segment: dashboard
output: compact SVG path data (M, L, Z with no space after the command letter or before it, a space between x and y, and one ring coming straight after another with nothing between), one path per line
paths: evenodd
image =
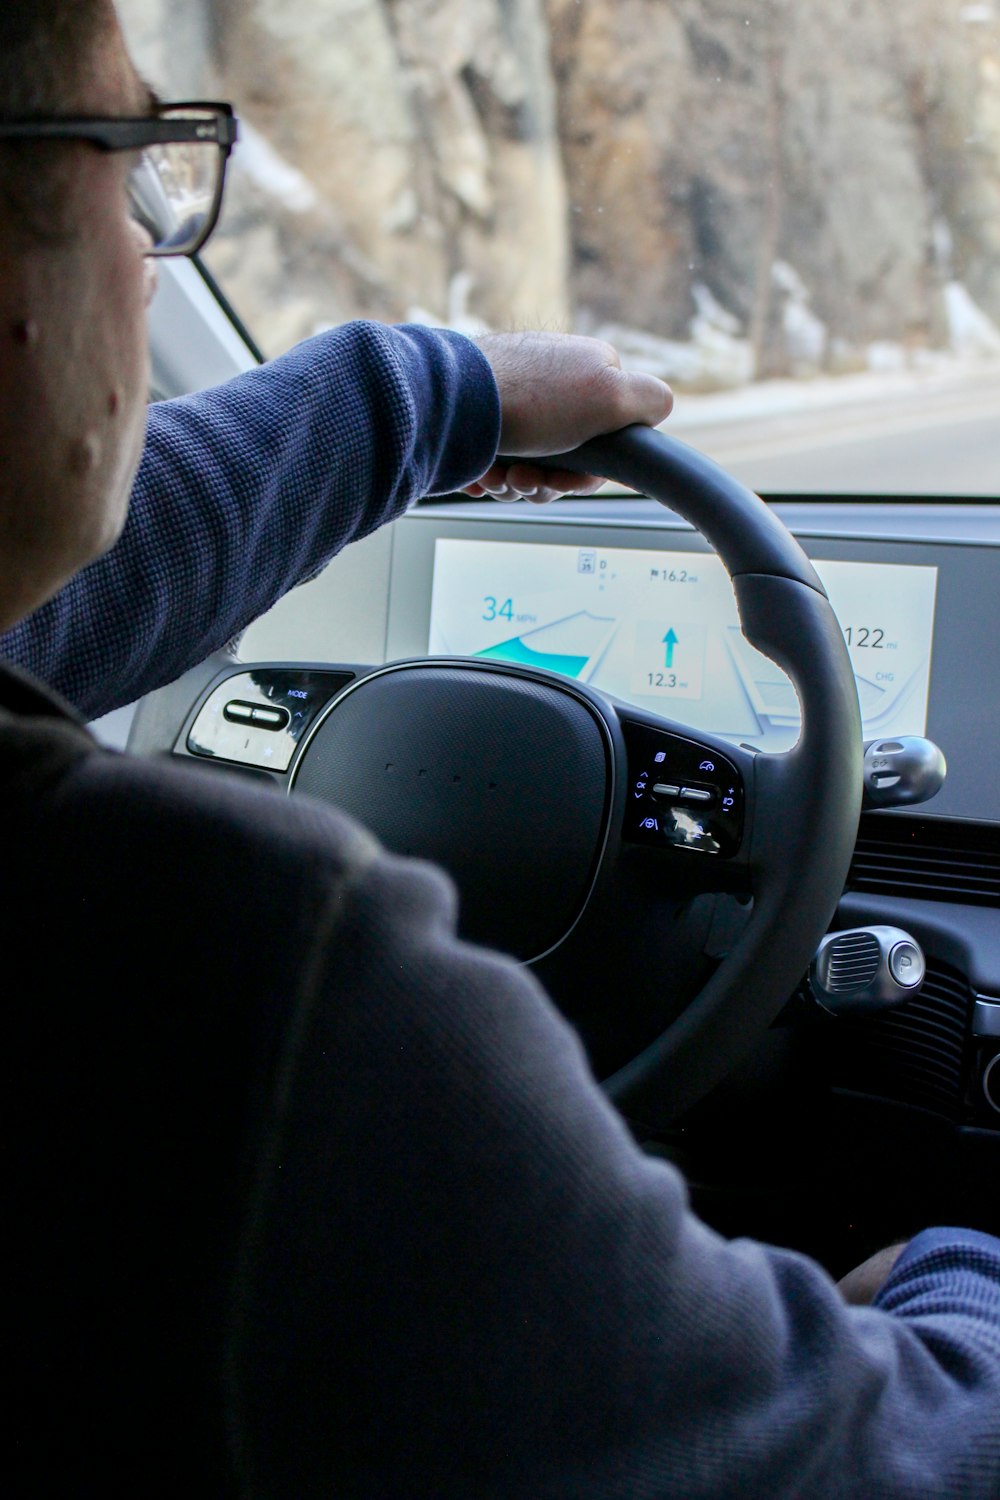
M865 812L834 930L888 924L912 934L927 955L927 976L919 997L884 1013L832 1020L820 1012L803 982L776 1028L771 1055L700 1108L705 1149L691 1157L691 1135L653 1146L679 1155L704 1213L726 1227L716 1199L733 1190L733 1118L767 1120L784 1141L793 1110L805 1145L796 1171L811 1179L810 1159L845 1216L857 1214L857 1192L866 1192L876 1220L890 1201L904 1219L911 1197L931 1198L931 1213L999 1228L1000 1085L1000 506L809 501L774 505L818 569L842 627L856 678L866 741L925 734L943 750L949 768L943 789L924 806ZM245 633L238 663L217 661L173 689L173 736L168 747L153 698L138 714L133 745L289 783L317 715L365 671L405 658L463 656L545 668L638 709L744 747L780 752L797 738L797 701L786 677L742 640L728 577L700 535L664 508L637 497L600 496L536 510L471 501L424 505L351 549ZM794 1243L789 1227L768 1222L748 1227ZM825 1175L835 1154L837 1188Z
M562 502L538 512L471 502L423 506L336 559L319 579L296 590L245 634L240 653L245 660L383 662L432 654L469 654L548 667L676 721L770 751L786 748L796 735L796 703L783 673L742 642L729 581L705 542L690 527L650 501L604 497ZM1000 786L993 755L1000 727L1000 693L989 672L1000 625L1000 508L990 505L852 503L775 504L775 510L817 566L843 627L857 681L866 738L923 733L940 744L948 760L948 779L927 814L1000 826Z
M617 698L697 728L766 751L786 750L798 735L798 708L791 685L780 669L746 644L740 632L732 588L721 565L697 533L648 502L623 500L591 520L594 502L572 502L538 518L448 505L417 510L396 526L387 601L385 660L428 654L472 654L545 666L587 682ZM896 735L926 735L941 745L948 762L948 778L929 813L1000 825L1000 783L995 758L1000 736L1000 680L991 684L984 671L990 642L1000 640L1000 519L992 509L969 507L960 516L930 511L901 525L903 513L855 504L837 508L774 506L814 562L842 626L857 680L865 740ZM857 535L859 521L882 526Z

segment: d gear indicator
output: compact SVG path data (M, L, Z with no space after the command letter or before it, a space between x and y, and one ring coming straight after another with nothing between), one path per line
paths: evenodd
M675 847L715 856L732 857L739 850L743 828L744 792L741 776L733 763L714 749L635 721L621 721L628 753L629 785L623 839L650 847Z

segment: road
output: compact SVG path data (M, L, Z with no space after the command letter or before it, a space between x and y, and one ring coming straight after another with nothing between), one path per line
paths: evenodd
M823 392L806 389L798 397L791 391L786 405L759 400L755 411L751 394L738 398L678 398L674 414L665 430L702 449L754 489L765 492L851 494L1000 496L1000 374L990 370L979 377L881 389L876 382L866 391L861 381L829 405L822 404Z

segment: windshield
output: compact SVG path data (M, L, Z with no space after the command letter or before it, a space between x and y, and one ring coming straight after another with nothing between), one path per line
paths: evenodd
M441 324L467 332L537 326L597 334L614 342L626 363L668 378L678 398L669 427L764 493L1000 495L1000 9L990 0L337 0L118 0L131 45L151 81L168 97L232 97L243 122L221 227L206 256L209 266L268 356L327 326L357 316Z

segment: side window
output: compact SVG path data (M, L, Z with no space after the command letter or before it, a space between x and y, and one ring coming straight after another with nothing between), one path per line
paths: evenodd
M877 455L882 490L1000 492L1000 437L982 446L975 473L959 476L910 457L924 407L907 424L906 411L940 381L958 404L1000 395L1000 280L996 202L1000 133L994 102L1000 69L1000 11L994 3L930 0L831 6L826 0L624 2L620 0L381 0L259 0L246 6L201 0L118 0L131 46L151 80L170 97L233 97L243 121L221 230L208 249L207 262L267 355L351 316L432 322L466 331L539 325L608 335L627 361L669 379L680 397L673 424L754 483L772 489L863 488L863 468L816 471L793 447L780 465L754 469L751 444L715 435L720 424L780 417L795 422L799 449L829 438L845 405L856 424L880 405L894 442Z

